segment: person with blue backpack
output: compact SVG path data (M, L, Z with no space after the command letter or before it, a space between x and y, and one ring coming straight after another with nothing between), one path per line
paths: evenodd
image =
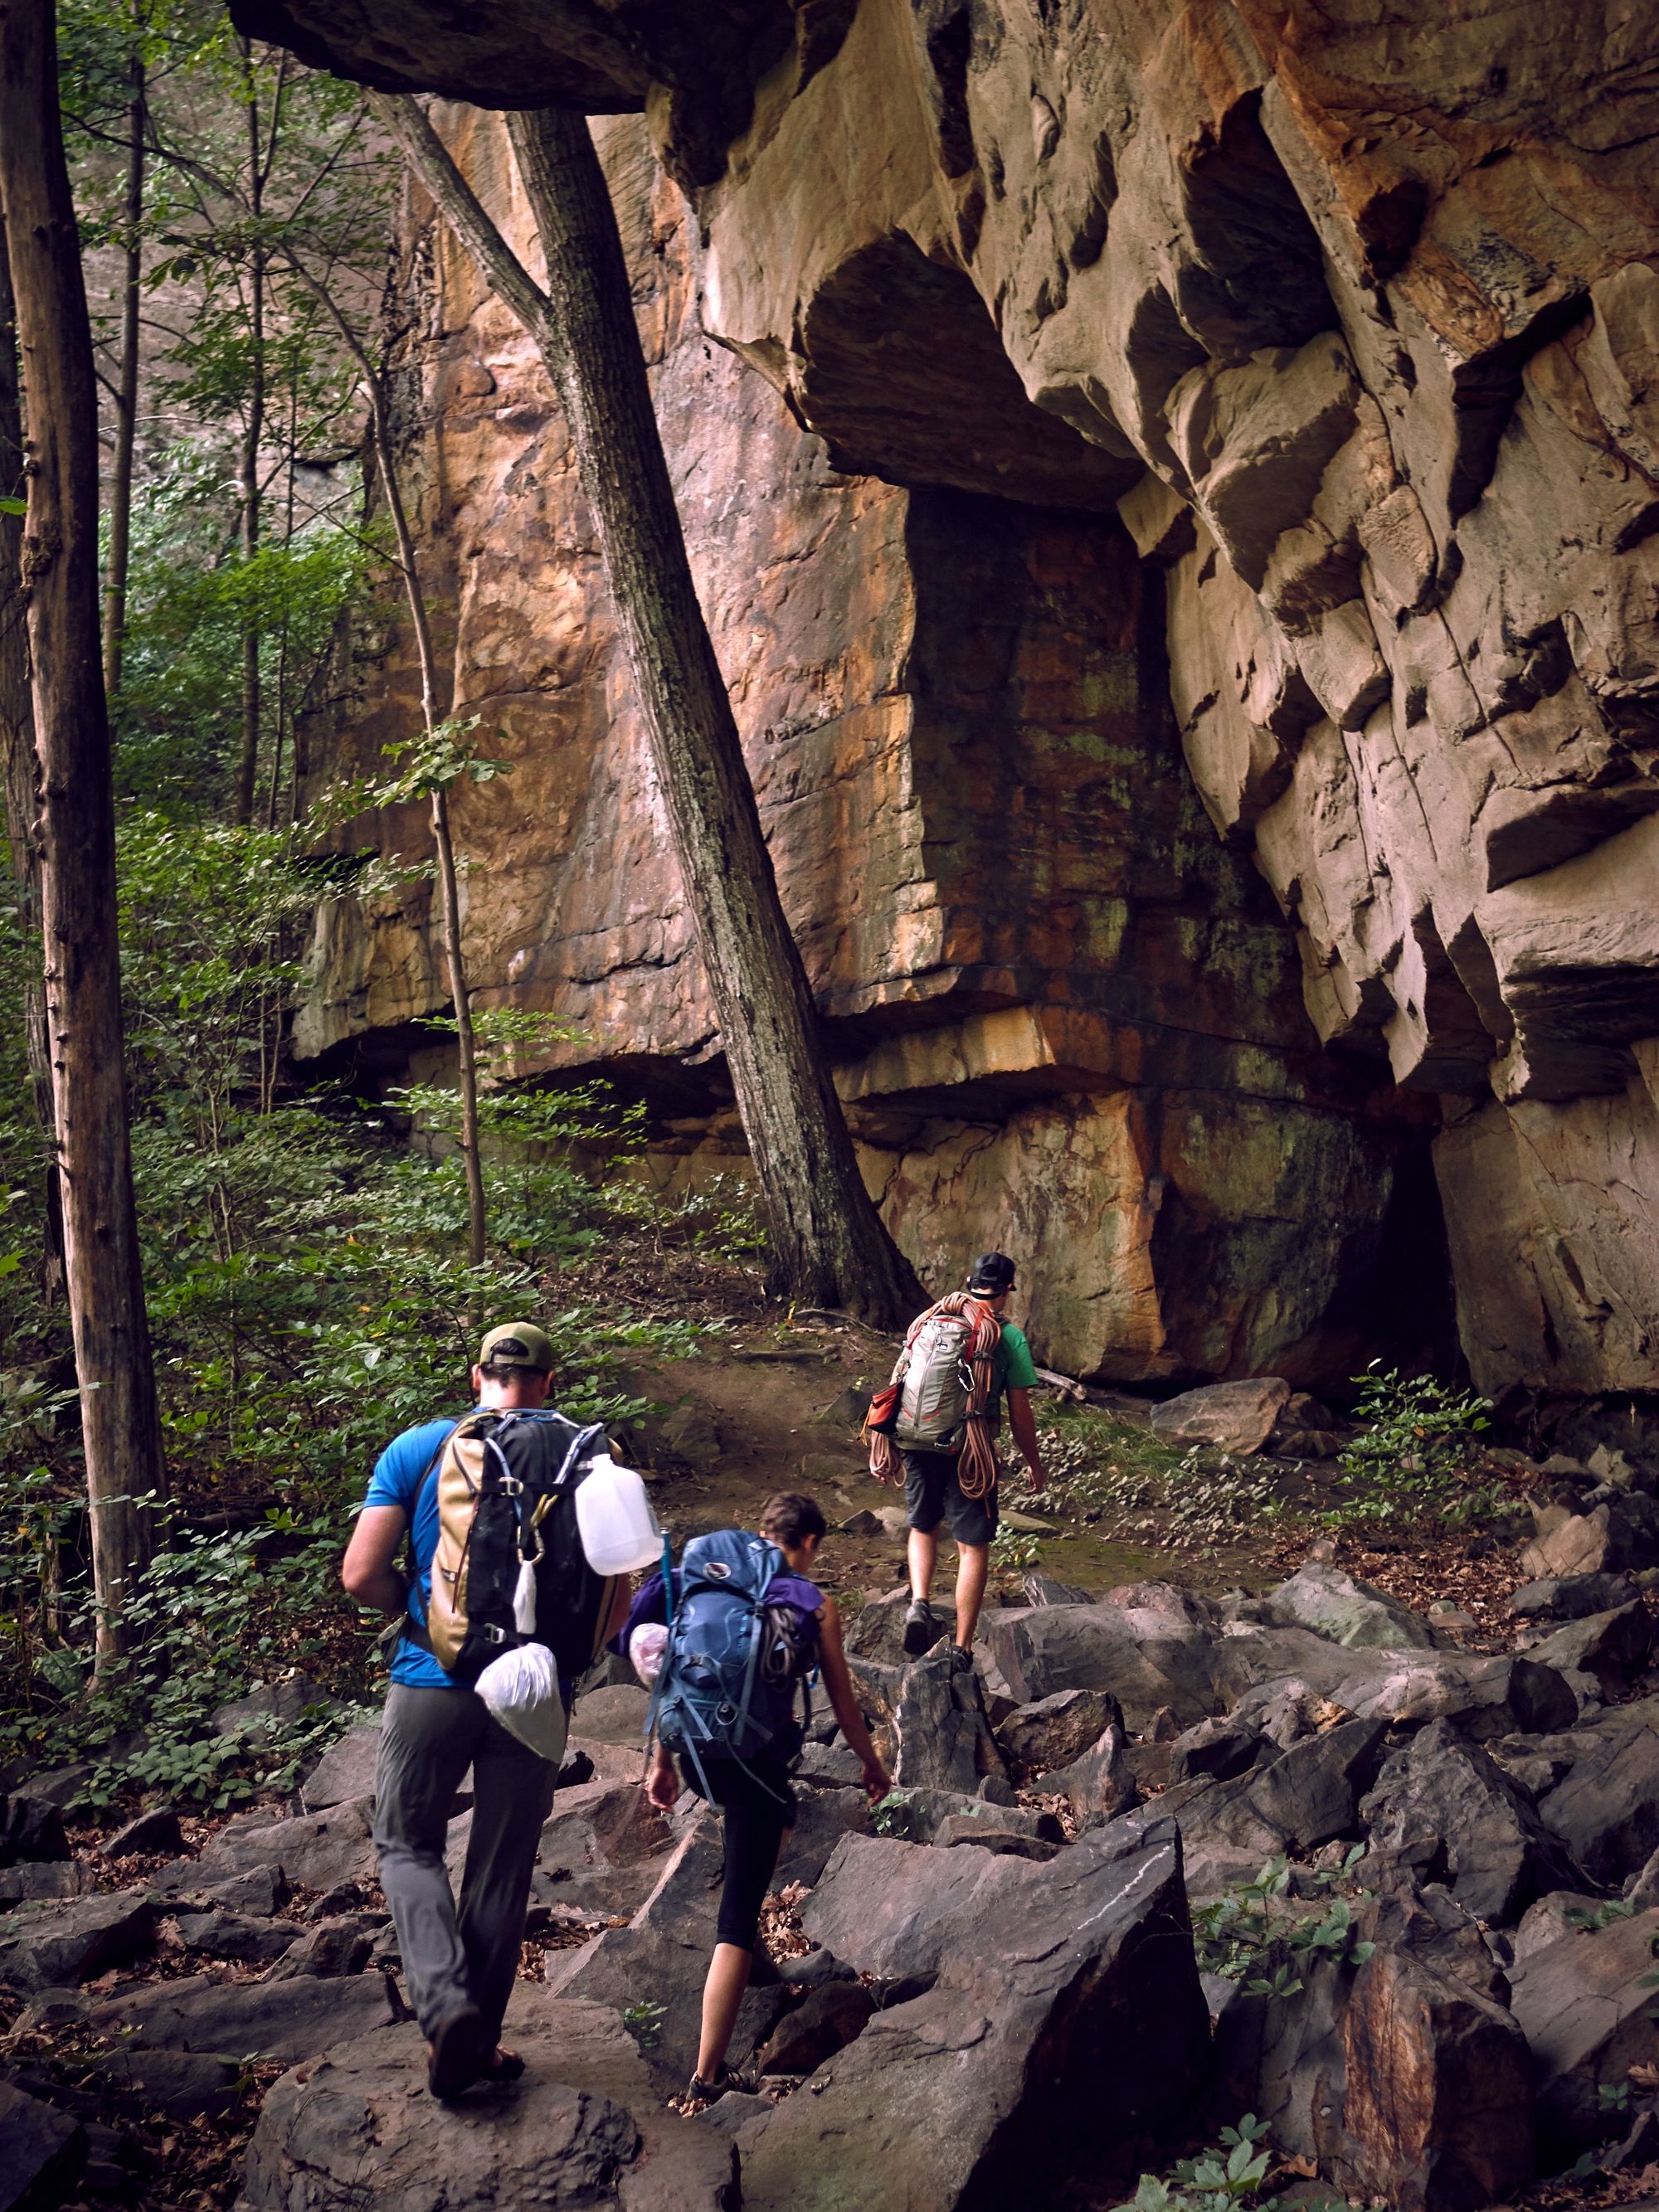
M806 1720L796 1711L798 1696L810 1704L809 1674L816 1668L845 1741L861 1764L863 1784L872 1802L887 1794L890 1784L856 1700L835 1601L809 1577L827 1526L817 1502L799 1493L778 1492L763 1507L757 1534L727 1529L693 1539L678 1567L652 1577L636 1595L617 1646L631 1650L642 1673L650 1670L649 1643L659 1650L650 1722L653 1742L644 1784L652 1804L672 1811L684 1786L720 1810L726 1861L714 1952L705 1983L697 2064L685 2097L690 2109L750 2084L726 2063L738 2008L751 1972L761 1910L797 1806L788 1776L803 1742Z

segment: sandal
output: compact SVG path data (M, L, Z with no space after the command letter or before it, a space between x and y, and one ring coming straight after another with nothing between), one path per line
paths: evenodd
M526 2063L519 2053L497 2047L482 2068L478 2079L493 2083L502 2083L517 2080L524 2075Z
M441 2022L433 2036L428 2070L428 2087L432 2094L444 2100L456 2096L477 2081L485 2070L489 2057L484 2022L476 2008L466 2005Z

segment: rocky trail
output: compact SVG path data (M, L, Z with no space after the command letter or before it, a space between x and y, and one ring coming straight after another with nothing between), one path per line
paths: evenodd
M1446 2212L1493 2202L1601 2205L1659 2198L1659 1670L1654 1664L1659 1514L1638 1470L1492 1455L1516 1512L1476 1532L1321 1534L1334 1441L1280 1386L1228 1386L1165 1407L1051 1401L1043 1435L1060 1476L999 1565L971 1676L902 1656L892 1502L863 1479L851 1413L887 1348L833 1316L777 1322L745 1313L708 1355L638 1376L661 1407L635 1437L676 1534L744 1517L779 1484L812 1487L848 1525L826 1547L825 1577L843 1596L854 1672L896 1785L872 1814L828 1716L817 1721L732 2057L758 2063L763 2091L680 2115L719 1887L719 1832L696 1799L659 1815L638 1790L644 1693L611 1667L579 1700L564 1779L543 1838L509 2035L529 2062L524 2080L444 2109L429 2100L370 1842L375 1728L351 1727L283 1802L206 1821L157 1804L116 1832L65 1827L63 1776L27 1777L4 1802L0 1847L0 2161L12 2205L443 2212L528 2203L938 2211L1044 2202L1096 2212L1248 2112L1267 2126L1273 2193ZM459 1796L450 1828L457 1870L471 1814ZM276 1706L316 1695L291 1682L261 1693Z

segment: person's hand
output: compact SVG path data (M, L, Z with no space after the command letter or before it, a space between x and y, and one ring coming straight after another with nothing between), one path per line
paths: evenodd
M1046 1488L1046 1476L1040 1464L1032 1462L1029 1467L1027 1486L1033 1495L1041 1495Z
M678 1778L669 1756L659 1747L645 1778L646 1794L650 1803L665 1813L672 1813L680 1793Z
M870 1800L874 1804L890 1793L891 1783L878 1758L872 1756L862 1763L862 1782Z

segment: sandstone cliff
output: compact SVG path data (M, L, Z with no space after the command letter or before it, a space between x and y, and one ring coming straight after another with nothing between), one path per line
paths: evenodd
M1034 1322L1054 1360L1106 1376L1340 1371L1400 1278L1429 1283L1401 1227L1429 1212L1416 1164L1431 1123L1467 1351L1479 1382L1589 1392L1653 1386L1659 1004L1658 638L1659 276L1651 143L1659 120L1650 9L1332 9L917 1L711 5L694 40L672 6L496 5L454 19L416 0L390 28L326 0L244 6L250 24L362 75L475 97L640 108L695 220L611 126L671 453L783 880L894 1225L926 1272L993 1239L1033 1255ZM477 799L473 927L491 986L558 1006L693 1112L715 1102L708 1016L555 415L520 338L437 239L428 328L414 364L430 417L426 527L453 572L459 694L502 720L526 768ZM417 916L337 924L310 1043L403 1020L434 997ZM511 193L498 139L478 127L468 158L500 207Z

